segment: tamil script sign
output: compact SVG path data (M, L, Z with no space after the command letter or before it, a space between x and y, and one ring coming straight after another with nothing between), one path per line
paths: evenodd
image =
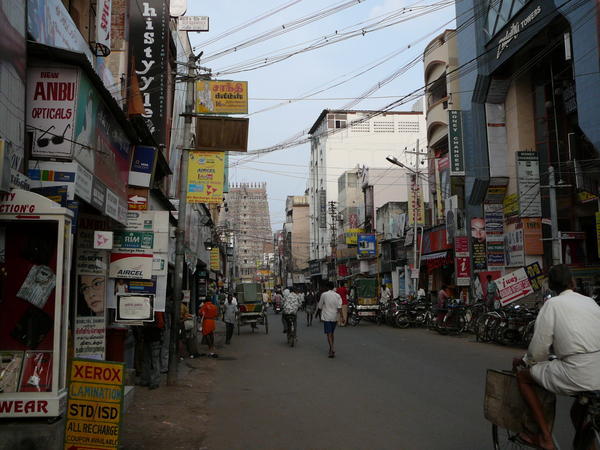
M122 408L124 393L123 379L124 367L123 363L74 359L72 363L67 412L67 419L65 433L65 448L88 448L117 449L119 445L119 436L122 417Z
M224 156L223 152L211 152L191 151L189 154L188 179L187 200L190 203L221 204L223 195L224 169Z
M524 267L517 270L502 277L497 279L496 282L499 290L498 292L500 300L502 306L505 306L518 300L534 292Z
M209 16L180 16L178 22L178 27L179 31L209 32Z
M201 80L196 82L196 104L195 113L228 114L248 114L248 90L246 81Z

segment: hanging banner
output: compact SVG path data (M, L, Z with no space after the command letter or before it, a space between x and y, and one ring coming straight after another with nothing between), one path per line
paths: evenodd
M220 271L220 252L218 247L216 248L212 248L210 252L210 270L212 270L218 272Z
M408 174L410 178L410 185L408 203L408 226L414 226L415 220L415 214L416 216L416 221L417 225L424 225L424 202L422 189L420 180L417 180L416 175Z
M223 194L224 170L224 152L212 152L190 151L189 154L188 179L187 199L188 203L222 204Z
M464 159L463 139L462 132L462 122L461 111L455 110L448 110L449 119L448 122L448 140L450 160L450 171L452 176L465 176Z
M487 270L486 243L486 239L485 220L482 218L471 218L471 241L472 257L473 271L476 272Z
M534 290L523 267L517 270L495 280L498 287L498 295L502 306L505 306L526 296L534 292Z
M248 114L248 90L246 81L230 81L208 80L201 80L196 82L196 113L233 114Z
M495 270L492 268L503 267L504 265L504 216L502 206L497 204L484 204L486 243L487 263L489 270Z
M130 1L129 16L130 55L133 55L135 69L139 82L139 90L142 96L144 108L143 116L150 124L149 128L156 142L160 145L166 144L167 92L167 79L168 65L167 50L169 31L168 24L169 18L168 3L163 0L145 0L143 1ZM127 88L132 89L131 83Z
M96 41L95 45L96 55L106 57L111 53L111 8L112 0L98 0L96 12Z
M540 186L540 179L538 153L535 151L516 151L517 175L519 202L519 208L521 217L541 217L542 213Z

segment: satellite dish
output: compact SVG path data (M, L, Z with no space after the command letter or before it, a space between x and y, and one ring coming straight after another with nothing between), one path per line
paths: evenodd
M187 0L171 0L170 3L170 16L173 17L179 17L185 14L187 10Z

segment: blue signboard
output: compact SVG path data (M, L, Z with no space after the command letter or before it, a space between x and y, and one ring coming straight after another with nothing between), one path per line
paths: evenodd
M129 175L129 184L131 185L143 187L150 187L152 176L157 157L157 152L156 148L146 146L136 145L131 163L131 169Z
M376 238L375 234L358 234L357 239L357 249L359 257L376 257Z

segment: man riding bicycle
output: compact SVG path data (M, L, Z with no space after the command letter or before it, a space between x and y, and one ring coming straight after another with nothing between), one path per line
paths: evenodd
M300 296L296 293L296 289L294 287L290 287L288 293L284 296L283 303L282 312L283 332L287 333L288 329L288 325L292 320L293 326L296 331L296 322L297 312L301 305L301 300Z
M525 367L517 373L517 381L521 393L541 431L537 436L522 434L518 437L526 443L545 449L554 449L551 431L542 411L542 405L534 389L536 384L556 394L567 395L574 395L580 392L600 390L600 307L590 298L572 291L573 282L571 273L567 265L556 265L549 270L548 281L550 289L559 294L549 299L541 309L537 318L533 337L525 357L513 359L513 368ZM576 429L580 429L586 412L576 400L571 410L571 418ZM552 352L557 359L549 360Z

